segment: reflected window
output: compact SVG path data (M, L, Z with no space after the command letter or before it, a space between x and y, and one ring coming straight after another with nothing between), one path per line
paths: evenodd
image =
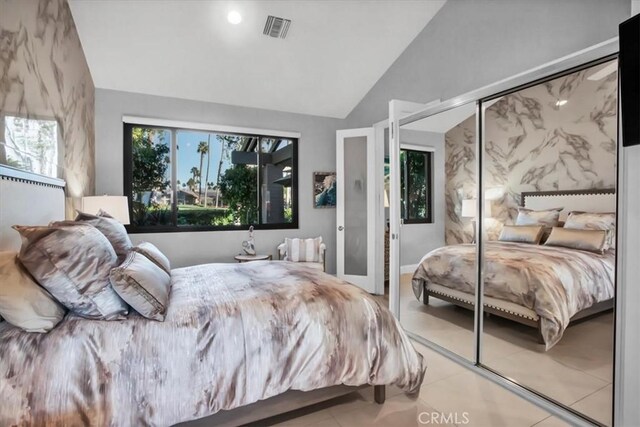
M407 224L416 223L433 223L432 208L432 152L428 151L423 151L402 149L400 155L401 179L401 211L403 222Z
M0 145L0 163L20 169L52 177L58 177L57 169L58 159L58 125L56 120L49 120L35 119L13 116L0 117L4 122L4 138Z
M125 123L125 154L131 153L129 159L125 159L125 191L131 196L132 230L149 231L211 230L245 228L252 225L258 228L297 228L296 204L297 194L296 170L297 166L297 140L269 136L236 134L188 129L160 128Z

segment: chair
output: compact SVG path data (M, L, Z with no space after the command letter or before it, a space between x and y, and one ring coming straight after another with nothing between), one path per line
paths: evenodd
M294 262L300 262L313 268L319 269L326 272L326 264L325 260L326 250L326 246L322 241L321 235L320 237L308 239L302 239L294 238L292 239L286 238L284 242L277 246L279 260ZM298 251L290 256L287 251L289 247L293 248L294 246L298 246Z

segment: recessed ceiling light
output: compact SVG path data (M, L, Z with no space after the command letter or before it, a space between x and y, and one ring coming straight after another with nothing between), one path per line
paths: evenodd
M560 99L556 101L555 105L559 107L564 105L567 104L568 100L562 99Z
M239 24L242 20L242 18L241 14L237 11L234 10L229 12L227 18L229 23L235 25Z

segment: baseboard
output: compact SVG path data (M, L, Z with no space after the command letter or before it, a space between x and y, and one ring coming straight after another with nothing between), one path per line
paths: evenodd
M419 264L413 264L411 265L404 265L400 267L400 273L403 274L409 274L414 273L417 268Z

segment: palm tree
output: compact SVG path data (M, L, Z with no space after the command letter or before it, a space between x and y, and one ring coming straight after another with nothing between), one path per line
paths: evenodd
M207 161L205 177L205 184L204 203L205 208L207 205L207 195L209 187L208 184L209 171L210 159L210 144L211 134L208 134L208 139L206 147ZM202 163L202 158L201 161Z
M200 176L199 169L195 166L191 168L190 172L192 175L192 179L195 185L197 178Z
M197 153L201 154L200 155L200 166L199 171L203 171L202 170L204 155L208 153L208 146L206 142L202 141L198 144ZM199 181L198 179L199 188L198 197L200 197L202 193L202 183L200 178ZM200 177L201 178L201 174L199 174ZM206 198L205 201L206 203Z

